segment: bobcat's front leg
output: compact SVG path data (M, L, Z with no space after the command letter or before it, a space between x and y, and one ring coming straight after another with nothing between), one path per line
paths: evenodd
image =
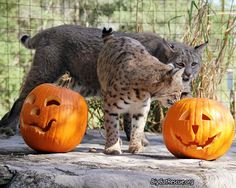
M106 133L106 137L105 150L104 152L105 154L118 155L122 153L121 150L121 141L119 137L119 113L110 107L109 107L107 103L105 101L104 108L105 113L104 120Z
M137 153L142 151L143 150L143 146L142 141L144 133L144 129L150 107L151 99L149 98L139 105L141 106L134 108L136 109L132 114L132 126L130 143L129 148L129 152L132 153Z

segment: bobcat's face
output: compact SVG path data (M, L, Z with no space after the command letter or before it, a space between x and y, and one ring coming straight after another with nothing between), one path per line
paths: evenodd
M200 70L201 66L201 61L202 53L207 44L207 42L205 43L195 47L190 47L186 48L186 47L177 43L172 46L172 48L175 54L171 57L170 58L168 63L170 63L174 64L176 68L185 68L183 75L183 81L192 81L198 74Z
M174 61L175 62L173 62L176 68L185 68L183 75L183 81L190 81L194 79L198 74L200 70L201 66L200 61L201 63L201 58L199 54L194 52L194 51L183 49L178 52L178 55Z
M182 77L184 70L184 68L180 69L175 68L167 73L164 77L164 86L161 90L158 88L157 87L158 93L158 95L153 97L156 98L163 106L168 107L169 107L172 105L181 98L181 93L183 92L185 85L187 85L190 83L188 82L183 81Z

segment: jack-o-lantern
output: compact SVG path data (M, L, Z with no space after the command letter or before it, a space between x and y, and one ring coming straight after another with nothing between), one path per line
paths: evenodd
M21 112L20 117L20 130L23 138L28 145L33 149L38 151L51 152L66 152L71 150L75 148L81 141L86 131L88 110L87 105L83 97L79 94L69 89L51 84L46 83L38 86L34 89L29 94L24 102Z
M171 153L177 157L183 158L196 158L208 160L212 160L217 158L223 155L230 147L233 141L235 133L235 129L234 120L227 108L220 103L216 101L204 98L190 98L186 99L183 99L175 103L168 111L166 115L165 119L163 123L163 137L167 148Z

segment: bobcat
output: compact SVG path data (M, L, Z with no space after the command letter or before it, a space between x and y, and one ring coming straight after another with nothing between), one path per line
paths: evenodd
M179 100L185 84L189 84L183 81L182 76L184 68L180 69L176 68L172 65L166 65L162 63L156 58L150 54L142 44L136 40L128 37L112 37L112 29L107 30L104 28L102 33L103 33L104 46L99 55L97 65L97 73L101 88L102 95L104 99L104 110L105 114L104 118L106 134L105 154L121 154L121 147L118 130L120 114L128 112L132 118L132 123L131 138L129 148L129 153L136 153L142 151L142 140L144 128L147 117L150 107L151 99L159 100L165 107L173 104L173 101Z
M26 35L22 36L21 41L23 45L27 48L36 50L35 53L32 65L21 88L20 94L18 98L14 103L10 111L4 115L0 122L0 128L11 127L14 131L18 122L18 121L21 108L24 100L30 91L35 87L40 84L48 82L54 82L63 74L64 74L67 70L76 81L77 85L76 90L86 97L91 96L100 95L100 88L96 71L96 64L99 52L103 46L103 43L101 37L101 30L96 28L90 28L74 25L60 25L62 26L53 27L40 32L31 38ZM114 32L114 36L126 36L131 37L141 42L151 54L160 59L163 63L167 63L176 59L175 64L176 67L186 67L183 76L184 80L188 80L198 73L200 68L201 54L207 43L194 47L192 47L179 43L174 43L170 46L166 45L162 38L152 33L124 33Z

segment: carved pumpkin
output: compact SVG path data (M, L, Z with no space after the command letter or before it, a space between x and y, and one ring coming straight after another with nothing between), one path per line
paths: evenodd
M75 148L81 141L86 131L88 110L87 105L83 97L77 93L69 89L61 87L51 84L42 84L37 87L31 91L24 102L21 112L20 117L20 130L24 140L31 148L38 151L51 152L66 152L71 150Z
M191 98L187 99L183 99L175 103L168 111L166 115L165 119L163 123L163 137L167 148L171 153L177 157L196 158L208 160L212 160L217 158L223 155L230 147L232 143L235 133L235 129L234 120L232 116L228 110L220 103L216 101L204 98Z

